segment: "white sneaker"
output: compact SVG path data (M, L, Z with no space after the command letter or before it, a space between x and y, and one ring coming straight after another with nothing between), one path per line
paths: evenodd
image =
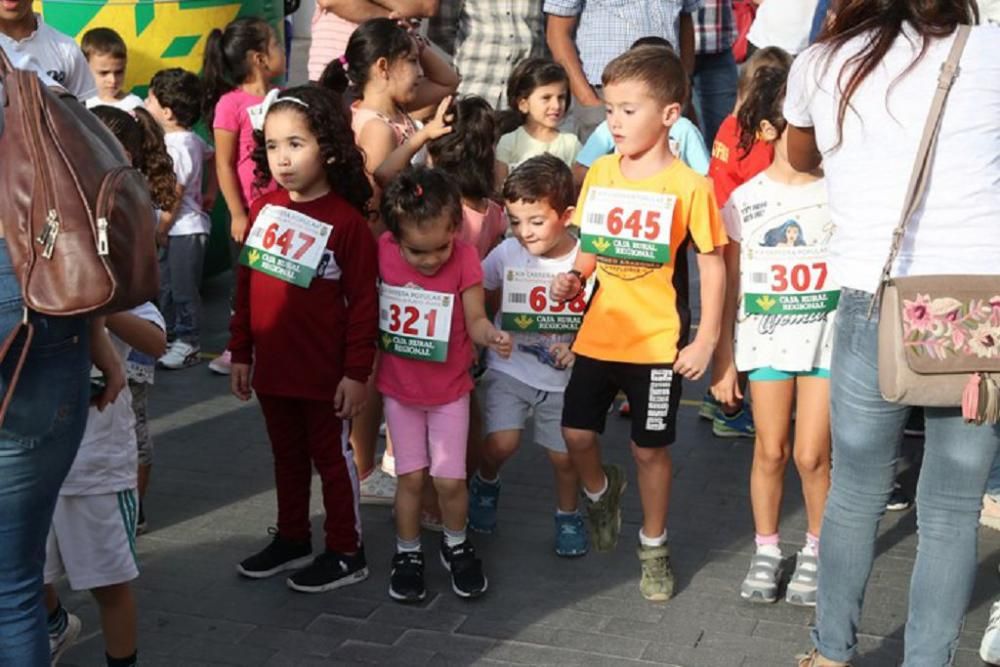
M990 664L996 664L1000 663L1000 599L992 605L988 624L983 637L980 648L980 656L983 661Z
M227 348L223 353L209 363L208 368L213 372L220 375L230 375L231 371L231 353Z
M52 666L55 667L62 655L68 648L74 644L81 631L82 623L78 617L70 613L67 613L67 625L61 633L55 634L49 633L51 661Z
M176 339L169 347L164 355L159 358L158 363L161 367L168 369L176 370L199 364L200 360L199 356L200 348L196 346L179 339Z
M376 465L368 477L360 482L360 503L365 504L390 505L394 503L396 488L396 479L384 471L381 466Z

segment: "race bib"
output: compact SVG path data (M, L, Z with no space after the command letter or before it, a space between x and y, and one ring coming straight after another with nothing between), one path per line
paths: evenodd
M308 287L314 277L328 240L333 231L333 226L292 210L280 206L266 205L259 213L247 238L240 256L240 263L250 268L301 287Z
M840 289L834 286L829 278L827 262L814 252L806 249L795 257L789 258L787 251L780 254L757 248L752 259L743 261L744 283L744 304L746 314L793 315L827 313L835 310L839 300Z
M453 294L401 287L388 286L383 284L380 288L379 314L380 343L383 350L401 357L442 363L447 359L453 307L455 298Z
M592 290L593 280L588 284L587 289L571 301L559 303L549 299L549 288L558 271L537 269L507 269L504 274L501 327L505 331L518 332L557 333L576 332L580 327L587 301Z
M662 264L670 261L670 235L676 196L666 194L597 187L589 189L583 209L581 232L582 250L604 256L649 263Z

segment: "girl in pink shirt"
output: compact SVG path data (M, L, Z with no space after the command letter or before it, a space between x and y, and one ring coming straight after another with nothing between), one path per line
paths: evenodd
M473 384L469 371L473 358L473 343L492 349L505 358L511 354L511 335L497 330L485 313L481 263L474 247L460 240L461 212L460 193L449 177L439 170L414 167L400 174L387 188L380 210L388 231L379 238L379 271L382 283L380 302L380 337L384 353L377 375L377 386L384 396L386 420L394 438L398 485L396 497L397 552L393 560L389 593L394 600L413 603L426 597L420 541L421 494L428 473L437 492L444 525L440 556L451 572L453 591L465 599L485 593L487 580L465 531L468 503L466 484L466 441L469 423L469 399Z
M208 36L205 47L203 73L205 92L203 111L207 125L213 128L216 156L215 160L219 187L230 214L230 236L235 244L242 244L249 220L248 211L252 200L277 188L273 181L262 187L255 186L253 152L255 148L254 130L263 128L264 109L261 103L272 86L271 81L285 74L284 49L270 25L261 18L246 17L231 21L224 30L214 29ZM208 366L214 372L228 376L231 366L231 355L228 349Z

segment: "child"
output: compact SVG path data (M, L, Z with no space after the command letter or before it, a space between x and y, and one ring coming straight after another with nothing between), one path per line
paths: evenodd
M679 116L689 84L678 56L660 47L640 45L610 62L602 76L610 130L616 135L619 154L598 159L588 172L574 217L582 232L582 248L572 271L555 276L551 297L561 302L578 297L591 275L598 281L573 348L576 359L565 394L562 424L567 446L585 492L591 538L596 549L604 552L615 547L621 523L621 497L626 486L623 471L618 465L603 466L597 436L604 428L607 411L619 389L624 391L631 404L631 451L636 463L643 518L638 553L642 566L641 592L647 600L662 601L672 597L675 582L670 566L666 527L672 468L668 447L674 441L681 390L680 377L698 380L706 369L720 330L725 274L721 247L727 242L709 182L673 156L668 143L669 128ZM693 242L701 280L701 320L694 342L687 344L690 321L687 288L687 248Z
M112 106L125 111L130 111L143 105L142 99L133 94L124 92L123 88L127 63L127 46L118 33L109 28L95 28L86 32L81 41L81 47L97 85L97 95L89 98L85 103L87 108L102 105Z
M709 166L709 158L704 139L695 124L682 115L671 127L669 133L669 144L673 154L698 173L703 175L707 174ZM612 153L615 149L615 140L605 120L596 128L578 154L573 165L574 179L578 186L582 183L587 171L597 158ZM658 46L674 52L672 45L665 39L651 36L637 39L630 48L641 46Z
M487 356L487 369L480 388L487 436L479 468L470 483L469 526L474 530L490 533L495 529L500 488L499 469L518 449L525 424L531 415L535 441L545 448L554 470L557 501L555 517L555 552L561 556L579 556L587 552L587 537L583 519L578 510L579 481L568 454L560 427L564 393L573 359L569 346L585 305L582 295L567 308L543 305L526 312L547 312L552 320L562 320L529 333L520 326L517 304L541 301L553 275L572 269L580 244L567 228L574 212L575 191L569 167L553 154L542 154L521 163L505 181L503 193L514 238L505 239L483 262L484 288L495 298L503 289L503 307L496 313L496 325L512 331L515 347L510 359L503 359L491 351Z
M509 171L528 158L545 153L551 153L560 158L567 166L571 166L581 148L581 144L575 134L559 132L559 128L565 117L569 104L569 85L568 76L562 66L549 59L535 57L524 60L515 67L508 80L507 93L509 107L520 116L521 126L512 132L501 137L496 148L497 159L501 166L498 175L498 183L502 183Z
M138 107L128 113L112 106L100 105L91 110L113 133L125 149L133 166L145 176L155 206L159 212L159 226L170 225L180 200L177 183L165 142L163 131L146 109ZM137 486L140 502L136 530L139 535L146 531L146 515L141 503L147 489L153 456L153 443L148 426L149 387L153 384L156 359L136 348L129 352L126 367L134 415L138 457L138 479Z
M458 238L462 216L458 187L440 170L418 167L405 171L388 186L382 202L382 218L389 230L379 238L379 273L382 280L379 323L384 354L377 375L377 389L383 394L388 428L394 438L398 485L395 506L397 541L389 588L390 598L402 602L417 602L426 596L420 537L421 496L428 471L439 498L444 527L440 556L450 572L453 592L466 599L485 593L488 583L466 530L468 499L466 487L466 446L473 381L468 371L473 361L473 344L488 347L506 359L511 354L511 335L496 330L485 313L481 266L475 248Z
M160 248L160 309L169 320L168 331L174 338L166 354L159 359L159 365L168 369L179 369L199 363L199 342L201 311L200 287L206 249L211 223L202 196L204 176L208 174L209 201L214 199L215 179L212 167L213 150L191 130L200 118L202 91L201 82L195 74L178 68L159 71L151 80L146 102L150 113L164 130L166 147L172 159L181 201L169 224L161 224L156 235Z
M336 92L357 98L350 108L354 138L363 155L375 192L371 207L376 212L381 190L374 178L375 171L392 151L419 130L418 125L410 115L428 106L432 109L457 88L460 78L440 51L410 32L397 21L386 19L372 19L359 25L350 36L344 56L329 63L321 76L322 84ZM395 485L391 438L387 436L385 454L380 465L375 465L376 446L382 417L381 399L371 381L365 410L352 425L351 441L362 477L362 499L368 503L393 504L395 495ZM377 236L385 228L375 219L372 229Z
M277 533L270 545L236 566L242 576L258 579L307 565L289 577L286 584L296 591L317 593L360 582L369 576L360 531L357 473L348 446L349 421L363 406L366 382L372 369L377 332L376 247L363 214L372 192L337 96L317 86L304 86L271 93L265 105L263 133L258 133L255 159L259 185L267 184L273 176L282 188L260 197L250 207L253 224L244 243L238 275L236 309L231 321L232 391L241 401L251 398L251 376L266 423L274 456L278 508ZM314 465L322 481L326 536L325 551L311 560L309 497Z
M784 67L762 67L757 70L739 112L742 151L758 140L773 145L774 162L762 173L734 190L722 214L731 243L726 249L728 288L722 334L714 362L713 393L727 405L742 399L736 372L749 372L756 436L750 486L756 537L756 551L740 590L741 598L756 602L775 602L781 575L782 556L778 529L785 470L792 451L789 439L793 402L796 406L794 459L801 481L808 523L805 546L798 552L796 567L785 593L787 603L815 606L820 528L830 481L830 453L829 374L832 338L839 287L827 276L826 261L833 226L827 204L826 186L820 173L798 173L788 162L786 123L781 111L788 72Z
M243 17L230 22L223 31L214 28L206 39L203 74L205 98L203 104L203 113L207 125L213 128L218 184L230 214L231 251L246 237L249 205L254 199L275 189L274 181L255 183L253 152L255 147L253 131L262 127L264 97L271 88L273 81L285 73L284 50L271 26L261 18ZM224 376L230 372L231 354L228 348L219 357L210 362L209 369Z
M73 590L91 590L99 608L108 667L128 667L136 664L136 606L129 582L139 575L135 550L137 514L136 484L137 454L135 421L130 390L123 390L112 404L102 412L90 407L86 428L76 458L60 490L46 546L45 573L45 599L53 665L72 643L80 629L80 621L61 606L54 584L65 573ZM166 344L163 319L155 307L148 303L128 311L108 316L106 324L117 352L124 362L132 348L152 357L161 354Z

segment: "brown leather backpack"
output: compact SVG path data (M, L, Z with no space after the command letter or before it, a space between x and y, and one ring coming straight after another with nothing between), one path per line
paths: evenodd
M106 127L70 95L56 92L43 85L34 72L14 68L6 53L0 47L0 79L3 83L4 129L0 137L0 221L14 269L21 286L25 308L24 322L4 340L0 350L1 361L22 329L28 328L18 364L0 410L1 423L33 334L28 311L53 316L92 316L122 311L156 298L158 290L154 210L144 176L128 164L120 144Z

